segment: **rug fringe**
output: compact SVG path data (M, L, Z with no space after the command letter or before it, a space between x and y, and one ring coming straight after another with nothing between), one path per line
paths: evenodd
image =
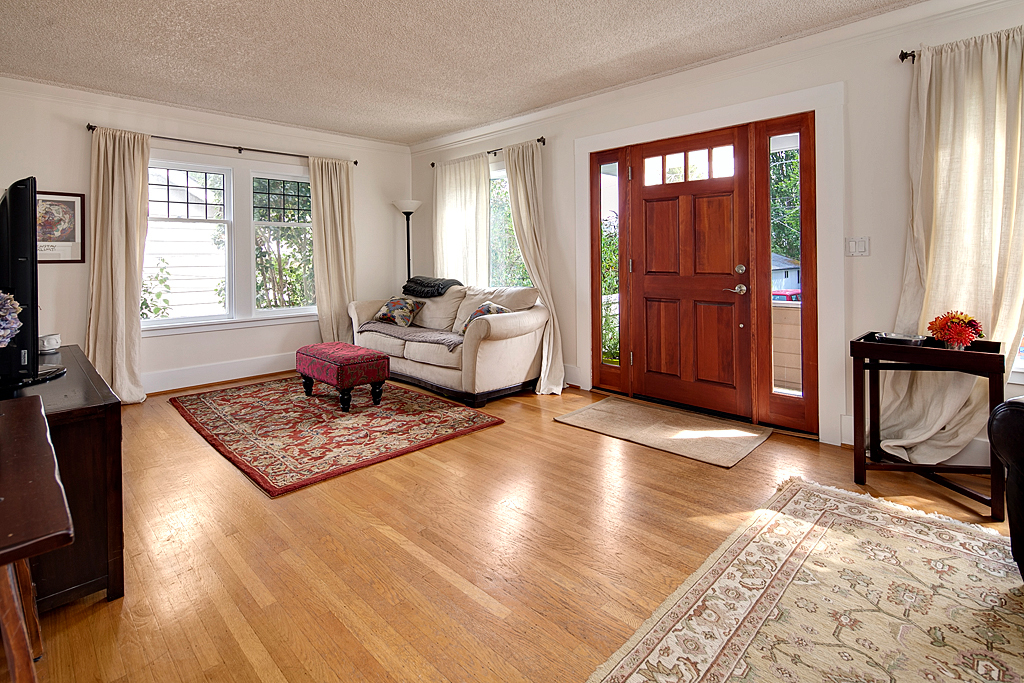
M1006 539L999 531L976 523L966 522L938 513L928 513L909 506L882 498L876 497L864 492L858 492L805 480L800 475L795 475L778 484L776 490L777 494L792 485L801 484L808 485L885 504L919 517L923 517L944 522L951 525L982 532Z

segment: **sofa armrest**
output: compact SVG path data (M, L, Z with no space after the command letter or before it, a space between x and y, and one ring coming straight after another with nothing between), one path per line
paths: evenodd
M357 332L360 325L372 319L373 317L388 300L367 300L350 302L348 306L348 312L353 324L353 334Z
M516 312L482 316L472 322L466 332L466 342L484 340L499 340L522 336L544 327L550 315L544 305L536 305L529 309Z

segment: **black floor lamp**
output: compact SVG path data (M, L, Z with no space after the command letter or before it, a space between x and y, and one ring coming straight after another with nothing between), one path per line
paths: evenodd
M407 268L408 272L407 279L411 279L412 273L411 240L411 216L415 211L421 205L421 201L411 200L397 200L392 203L397 209L405 215L406 219L407 257Z

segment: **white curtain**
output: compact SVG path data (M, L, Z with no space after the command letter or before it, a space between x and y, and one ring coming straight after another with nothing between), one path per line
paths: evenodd
M141 330L140 305L143 261L148 221L148 170L150 139L148 135L99 127L92 132L90 196L90 223L91 227L89 308L85 353L99 373L124 403L139 403L147 398L141 382Z
M354 299L354 231L352 213L353 180L352 175L353 161L309 157L310 172L314 265L317 310L322 341L352 341L353 333L346 306Z
M486 152L475 155L439 163L435 170L434 224L434 244L435 276L456 279L467 285L487 287L489 282L489 227L490 171Z
M911 104L910 163L912 186L912 212L908 236L903 287L896 328L898 332L927 334L927 322L950 309L965 311L981 321L988 339L1001 342L1009 374L1024 327L1024 158L1022 154L1022 78L1024 74L1024 26L1009 30L918 51ZM884 450L916 463L935 464L953 456L975 437L988 419L987 381L957 373L888 373L883 386L881 424Z
M533 283L540 291L541 298L549 312L549 320L544 331L542 366L536 390L537 394L560 394L564 384L564 369L560 333L554 306L553 285L550 277L545 240L546 231L542 206L542 146L535 140L503 148L509 187L509 197L515 235L529 275Z

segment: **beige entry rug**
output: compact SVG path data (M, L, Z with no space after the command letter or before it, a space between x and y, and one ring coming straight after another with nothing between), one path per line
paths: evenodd
M1019 571L1011 559L1009 539L983 528L924 513L865 496L794 479L787 481L751 522L723 544L590 679L590 683L755 683L890 683L1019 682L1024 671L1024 592Z
M554 419L560 422L723 467L732 467L768 438L773 431L769 428L725 420L665 407L610 397Z

